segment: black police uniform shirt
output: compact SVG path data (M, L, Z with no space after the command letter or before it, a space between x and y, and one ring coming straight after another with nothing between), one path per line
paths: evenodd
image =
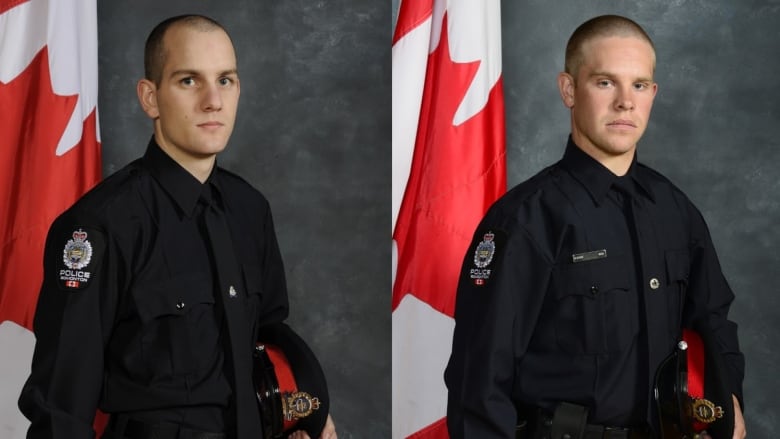
M36 343L31 374L24 387L19 406L32 423L27 437L61 439L93 438L92 422L97 407L107 413L131 413L134 418L149 422L168 421L199 430L218 431L230 427L231 382L222 370L227 359L220 337L222 315L215 303L215 278L202 219L201 195L212 198L227 220L244 281L235 288L254 324L254 341L259 327L283 321L288 316L288 302L282 263L267 200L244 180L216 166L204 185L171 159L152 139L144 156L103 181L54 222L47 237L44 260L44 278L34 321Z
M651 392L655 368L672 352L680 336L681 323L704 315L714 336L719 340L728 367L731 390L741 401L744 361L737 345L736 325L726 319L733 296L722 274L704 219L684 194L660 174L634 161L625 177L617 177L569 141L563 159L507 193L491 207L479 225L464 260L457 293L452 354L444 376L448 389L448 426L452 438L514 438L516 411L536 407L551 412L560 400L588 406L590 423L614 426L636 426L652 423Z

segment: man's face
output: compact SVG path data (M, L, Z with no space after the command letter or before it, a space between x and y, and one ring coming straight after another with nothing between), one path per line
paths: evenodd
M231 41L224 31L218 29L203 31L185 26L174 26L164 35L165 60L159 85L150 84L155 104L145 111L155 120L155 137L162 148L180 162L210 157L224 149L233 129L240 90L235 53Z
M646 129L657 87L653 81L654 61L654 51L647 42L635 37L603 37L587 41L583 47L583 61L574 79L564 72L559 77L559 84L565 105L571 109L572 123L572 137L575 143L587 153L604 164L617 158L624 162L633 158L636 145Z

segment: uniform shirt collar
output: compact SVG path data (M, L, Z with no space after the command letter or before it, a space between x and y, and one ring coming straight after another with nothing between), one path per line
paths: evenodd
M218 181L216 163L206 182L202 183L162 150L152 136L143 159L152 176L156 179L163 189L172 199L183 214L189 217L193 215L196 207L201 196L210 203L216 199L216 206L221 206L221 192Z
M648 182L639 168L635 154L626 176L618 177L596 160L580 149L569 137L565 153L560 165L571 174L588 192L596 204L601 204L614 183L620 179L633 181L635 194L641 195L653 202L655 201Z

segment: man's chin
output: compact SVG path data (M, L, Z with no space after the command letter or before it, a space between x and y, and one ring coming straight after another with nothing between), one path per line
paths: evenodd
M622 155L627 153L631 153L636 147L638 140L637 136L610 136L605 143L605 144L613 155Z
M220 153L226 149L227 145L227 141L212 141L208 142L200 142L199 146L195 149L204 156L212 156L216 154Z

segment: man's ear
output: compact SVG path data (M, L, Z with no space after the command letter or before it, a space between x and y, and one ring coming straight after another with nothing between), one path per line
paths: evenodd
M141 106L143 110L151 119L155 119L159 117L159 111L157 103L157 87L153 82L147 79L140 79L137 84L137 95Z
M574 105L574 95L575 87L574 78L570 74L565 72L560 72L557 79L560 94L563 102L567 108L572 108Z

